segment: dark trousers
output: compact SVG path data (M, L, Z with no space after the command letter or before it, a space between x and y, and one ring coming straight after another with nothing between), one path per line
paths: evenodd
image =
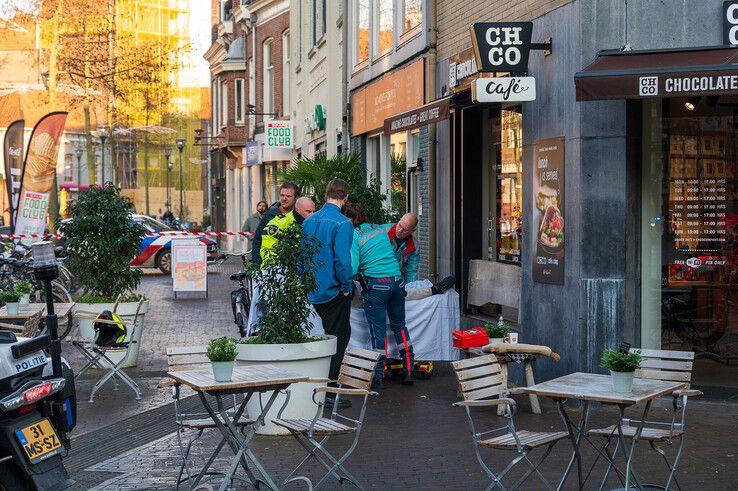
M331 360L329 376L330 380L337 380L342 360L351 335L350 317L351 309L351 296L340 293L335 298L326 303L314 305L316 311L321 318L325 334L337 336L337 350Z

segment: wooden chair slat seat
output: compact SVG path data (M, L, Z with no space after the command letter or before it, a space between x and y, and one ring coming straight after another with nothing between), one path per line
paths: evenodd
M344 434L354 432L354 428L328 418L319 418L316 422L313 432L316 434ZM306 433L308 432L313 421L312 419L292 419L288 420L276 419L272 421L278 425L295 432L302 433Z
M199 419L186 419L181 421L177 421L177 424L185 428L200 430L216 428L214 421L210 418L203 418ZM254 421L243 415L238 421L234 423L236 427L244 427L253 424ZM219 420L223 423L222 417L218 416Z
M682 430L675 429L672 431L666 428L643 428L640 438L641 440L652 441L666 441L670 438L674 438L680 436L684 433ZM588 431L588 435L600 436L608 438L613 437L613 438L617 437L616 425L612 425L611 427L596 429ZM623 432L625 438L633 438L637 429L636 427L624 425L622 428Z
M523 447L527 450L531 450L538 447L550 444L550 443L569 438L568 432L534 432L523 430L518 430L517 435ZM506 449L516 449L516 441L512 433L507 434L492 438L479 441L480 445L493 448Z

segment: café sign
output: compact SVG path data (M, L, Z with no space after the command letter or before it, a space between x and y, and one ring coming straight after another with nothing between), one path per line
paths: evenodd
M505 77L477 78L472 85L472 99L481 102L522 102L535 100L536 96L536 85L534 77L518 77L512 76Z

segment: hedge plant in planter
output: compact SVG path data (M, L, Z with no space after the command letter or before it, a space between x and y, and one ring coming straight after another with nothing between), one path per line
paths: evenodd
M133 208L131 201L120 193L120 189L110 183L101 188L95 187L81 193L76 201L69 209L69 220L63 221L60 227L70 257L69 268L80 277L84 294L83 298L76 298L82 303L95 303L114 302L120 294L132 295L139 284L141 271L130 267L129 263L136 255L146 232L142 226L131 219ZM126 297L127 302L135 299Z
M316 255L319 249L319 241L313 236L303 236L301 224L295 224L282 231L278 242L268 253L263 261L262 268L254 273L253 279L259 286L259 305L260 315L257 323L259 335L244 342L264 344L304 343L311 340L309 333L312 326L309 320L311 309L306 295L316 288Z

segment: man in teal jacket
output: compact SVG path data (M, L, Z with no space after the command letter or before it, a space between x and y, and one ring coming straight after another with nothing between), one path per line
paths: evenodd
M414 358L413 348L405 322L405 282L387 232L392 225L375 225L367 223L363 208L360 204L348 203L345 209L346 216L351 220L355 227L351 253L353 275L360 273L366 278L367 289L363 296L364 309L370 328L373 349L381 353L380 359L376 367L372 385L376 388L384 388L383 376L386 353L385 337L386 333L386 320L388 316L391 328L393 332L403 366L403 385L413 385L412 373Z

